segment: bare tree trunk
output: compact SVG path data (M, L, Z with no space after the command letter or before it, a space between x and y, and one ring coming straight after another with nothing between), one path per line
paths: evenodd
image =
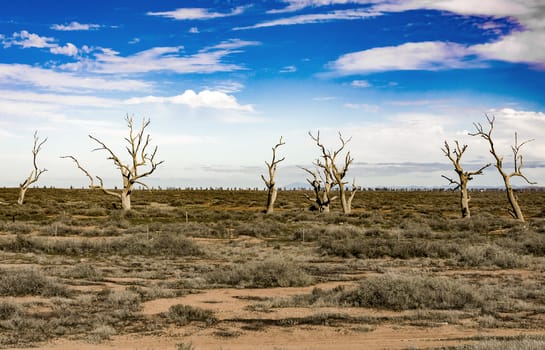
M461 208L462 218L467 218L469 219L471 215L470 212L469 204L470 198L468 194L467 186L467 182L463 182L461 188L460 186L461 202Z
M40 142L36 131L34 134L34 143L32 152L33 154L33 168L29 175L19 186L20 189L17 202L19 205L23 205L26 192L31 185L39 180L40 175L47 171L47 169L39 169L37 165L37 158L38 154L41 149L42 145L47 141L47 138Z
M270 214L273 213L274 209L274 204L276 200L278 191L277 188L273 187L274 188L269 188L268 191L266 207L266 214Z
M268 190L266 206L266 214L271 214L274 210L274 204L276 200L278 191L277 190L275 181L275 177L278 163L282 162L286 158L276 159L276 152L279 147L285 144L281 136L279 143L275 145L272 149L272 162L265 162L267 166L269 174L269 178L267 180L263 174L261 176Z
M332 180L332 186L338 185L339 189L339 196L341 199L341 205L344 214L351 214L351 206L352 200L355 194L355 184L350 194L350 198L347 198L347 192L345 187L346 183L344 180L350 166L354 160L351 156L349 150L345 156L345 162L340 168L337 163L337 157L344 149L351 139L345 140L339 132L339 138L341 142L341 146L337 150L333 151L327 150L324 145L320 141L320 134L319 131L315 137L310 131L309 136L313 139L321 150L322 154L323 162L319 161L315 164L324 170Z
M19 205L23 205L24 201L24 199L26 192L28 188L29 187L24 187L20 185L20 189L18 198L17 202Z
M308 200L312 202L314 207L321 213L330 213L330 203L338 197L331 197L331 189L335 186L332 182L329 172L323 170L323 178L321 174L319 176L319 167L315 172L305 168L301 168L314 177L311 179L307 178L307 182L312 186L314 193L314 197L306 196Z
M158 147L156 146L151 153L146 152L151 139L149 134L144 137L145 130L151 121L143 118L141 127L139 131L135 133L132 117L127 116L125 119L129 128L129 136L124 140L129 144L125 147L131 158L128 163L123 163L117 155L107 146L101 141L91 135L88 136L100 145L96 150L105 150L109 155L108 159L112 160L114 164L120 171L123 181L123 189L119 192L110 191L105 188L102 178L98 176L95 177L100 181L100 185L95 185L93 178L90 173L81 166L76 158L72 156L64 156L60 158L69 158L73 160L77 166L90 180L90 189L101 189L106 194L112 195L120 199L123 210L131 210L131 195L134 184L138 184L146 188L148 186L140 180L151 175L163 161L156 162L155 158ZM148 166L146 171L140 172L140 168Z
M517 134L515 131L515 141L513 146L511 146L514 160L514 171L508 174L503 168L503 157L498 154L496 150L491 136L493 130L495 118L493 117L486 116L489 124L489 128L486 132L480 123L473 123L477 131L471 134L473 136L479 136L488 141L490 148L490 152L496 160L495 166L502 177L504 182L508 201L511 207L508 211L513 218L523 222L526 221L524 217L513 189L510 183L510 179L513 177L520 177L530 184L535 184L535 182L530 182L526 176L521 172L524 164L522 155L519 154L521 147L532 140L525 141L519 144Z
M122 209L125 210L130 210L131 208L131 191L129 190L124 189L121 193L121 199Z
M510 214L513 218L517 219L523 222L525 221L525 219L519 204L515 193L510 183L510 179L508 177L504 178L504 179L506 190L507 197L508 201L512 208L508 210Z
M446 140L442 149L444 153L451 161L454 166L454 170L458 175L459 180L455 180L444 175L441 176L448 180L449 180L451 184L456 184L455 190L459 188L460 190L460 202L462 218L470 218L470 213L469 204L470 198L468 194L468 189L467 189L469 181L473 179L473 176L482 174L483 170L490 166L490 163L473 172L464 171L461 164L461 160L463 153L467 150L467 145L460 146L459 141L455 141L456 148L452 152L449 145Z

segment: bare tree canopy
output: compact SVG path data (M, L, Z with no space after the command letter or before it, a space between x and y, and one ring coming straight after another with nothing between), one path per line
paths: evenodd
M268 180L263 174L261 177L264 182L266 186L268 191L266 207L266 213L269 214L273 213L274 209L274 203L275 203L278 191L276 187L275 180L277 165L281 162L285 160L285 157L277 160L277 152L278 148L285 144L281 135L279 142L272 148L272 159L270 163L265 161L266 166L267 165L269 176Z
M318 160L314 164L316 169L312 170L302 167L301 168L313 177L307 178L307 182L313 187L314 197L306 195L304 196L313 203L313 207L320 212L326 213L330 212L330 206L331 202L338 198L336 196L332 196L331 192L335 186L333 181L329 172L318 166Z
M125 120L129 129L129 136L123 139L127 142L126 149L130 157L130 161L125 163L103 142L99 139L91 135L88 136L100 145L92 151L107 151L108 157L120 171L123 183L123 189L119 192L109 190L105 188L101 177L95 176L99 181L99 185L95 185L93 178L89 172L82 167L77 159L73 156L64 156L61 158L69 158L73 160L78 168L90 179L90 188L97 188L108 194L118 197L121 201L123 210L131 210L131 204L130 198L134 184L138 184L148 189L148 186L141 180L152 174L163 161L156 161L157 145L150 154L149 150L151 138L149 134L145 135L146 128L149 126L151 120L143 118L141 128L135 132L133 117L126 116Z
M525 180L528 184L535 184L535 182L531 182L522 172L523 164L524 166L523 158L520 152L521 147L534 140L527 140L519 144L517 134L515 131L515 137L514 144L511 148L513 154L514 166L514 170L510 173L503 168L503 157L496 151L492 136L492 132L494 128L495 117L486 116L488 123L488 129L484 128L481 123L473 123L476 130L476 133L470 133L471 136L479 136L488 142L490 150L490 152L496 161L495 166L502 177L505 185L508 200L511 206L509 210L510 215L514 218L521 221L525 221L522 211L518 203L518 201L510 182L511 178L516 177L520 177Z
M448 157L454 166L454 169L458 176L458 180L453 179L444 175L441 176L448 180L452 184L456 185L455 190L460 189L461 198L460 202L462 215L463 218L470 218L471 214L470 215L469 203L470 199L467 188L469 181L473 179L473 176L481 175L484 170L492 164L488 163L476 171L465 171L462 166L461 163L462 156L468 147L467 145L460 146L459 142L455 140L455 147L452 151L447 141L445 141L442 150L446 157Z
M320 140L320 132L318 131L315 137L309 130L309 135L320 149L322 154L320 159L316 162L316 166L323 169L325 175L331 179L331 187L338 186L339 195L341 202L343 213L347 214L351 213L351 204L357 190L354 179L351 190L347 190L346 185L348 182L344 181L350 166L354 160L351 156L350 151L346 152L343 163L339 163L337 157L345 150L346 146L352 139L344 139L341 133L338 133L341 144L336 150L328 150Z
M30 173L28 177L19 185L19 196L17 202L21 206L24 202L25 194L28 189L32 184L37 182L42 174L48 170L46 169L39 169L37 163L37 157L43 145L47 140L47 138L41 141L40 140L37 130L34 133L34 140L32 152L33 156L33 168Z

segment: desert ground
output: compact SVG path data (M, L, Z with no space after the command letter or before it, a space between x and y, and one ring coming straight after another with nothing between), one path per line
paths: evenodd
M273 215L263 214L267 193L256 190L170 190L134 191L132 211L121 211L115 197L87 189L29 189L24 206L15 205L18 189L0 189L0 348L41 349L169 349L180 350L305 349L544 349L545 341L545 191L519 191L518 196L527 221L523 223L509 217L504 191L471 191L472 219L461 219L457 191L407 191L363 190L355 195L352 214L342 215L339 203L333 203L331 214L311 212L303 190L280 191Z

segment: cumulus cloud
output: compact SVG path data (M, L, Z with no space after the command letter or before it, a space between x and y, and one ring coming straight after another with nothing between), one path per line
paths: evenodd
M57 46L50 48L50 52L54 54L60 54L68 56L75 56L78 54L78 50L76 46L71 43L69 43L64 46Z
M100 25L96 24L82 24L76 21L74 21L66 25L60 24L55 24L51 26L51 29L59 31L86 31L100 28Z
M186 105L192 108L209 108L241 111L248 112L254 112L254 109L252 105L241 105L234 96L218 91L204 90L198 93L192 90L187 90L182 94L169 97L165 97L149 96L132 98L125 101L128 104L137 104L152 103L161 104L165 103Z
M53 46L54 39L50 37L44 37L34 33L31 33L23 29L22 31L14 33L11 38L4 38L3 43L4 47L9 47L13 45L18 46L25 48L47 48Z
M63 72L20 64L0 64L0 82L16 85L28 85L36 87L59 91L69 90L114 91L137 91L151 88L150 84L143 81L128 79L111 79L83 76L72 73Z
M202 8L180 8L172 11L158 12L148 12L147 15L152 16L157 16L169 18L177 20L204 20L238 15L244 12L246 7L241 6L233 9L229 12L225 13L213 12L208 9Z
M242 30L260 28L279 26L319 23L343 20L355 20L368 18L377 16L379 13L361 9L353 9L349 10L338 10L327 13L311 14L301 15L285 18L262 22L251 26L233 28L235 30Z
M435 42L416 42L406 43L401 45L375 48L343 55L329 65L330 67L340 74L345 75L373 72L399 70L437 70L459 68L472 68L483 64L469 58L471 53L468 51L467 47L459 44L433 41Z
M24 31L13 33L12 38L0 37L5 48L13 46L19 46L26 49L29 48L48 48L52 54L60 54L70 56L75 56L79 53L77 47L71 43L67 43L64 47L55 43L55 39L50 37L45 37L23 30Z

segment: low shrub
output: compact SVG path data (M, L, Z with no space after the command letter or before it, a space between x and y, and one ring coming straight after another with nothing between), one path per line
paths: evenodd
M402 276L391 274L370 277L363 281L357 289L342 291L338 297L339 303L359 307L371 307L397 310L418 309L462 309L466 307L481 307L482 302L472 286L458 281L441 277L421 276Z
M214 315L213 311L181 304L177 304L170 307L168 312L166 315L168 318L176 323L176 325L183 326L195 321L203 322L209 325L216 323L218 321Z
M301 267L292 262L279 259L272 259L267 261L257 262L252 262L241 265L225 267L208 273L204 277L209 283L256 288L287 287L304 286L312 284L313 278L303 271Z
M24 296L28 295L51 296L69 296L70 292L68 288L55 282L51 279L46 277L41 273L33 269L13 269L9 270L5 269L0 269L0 296Z

